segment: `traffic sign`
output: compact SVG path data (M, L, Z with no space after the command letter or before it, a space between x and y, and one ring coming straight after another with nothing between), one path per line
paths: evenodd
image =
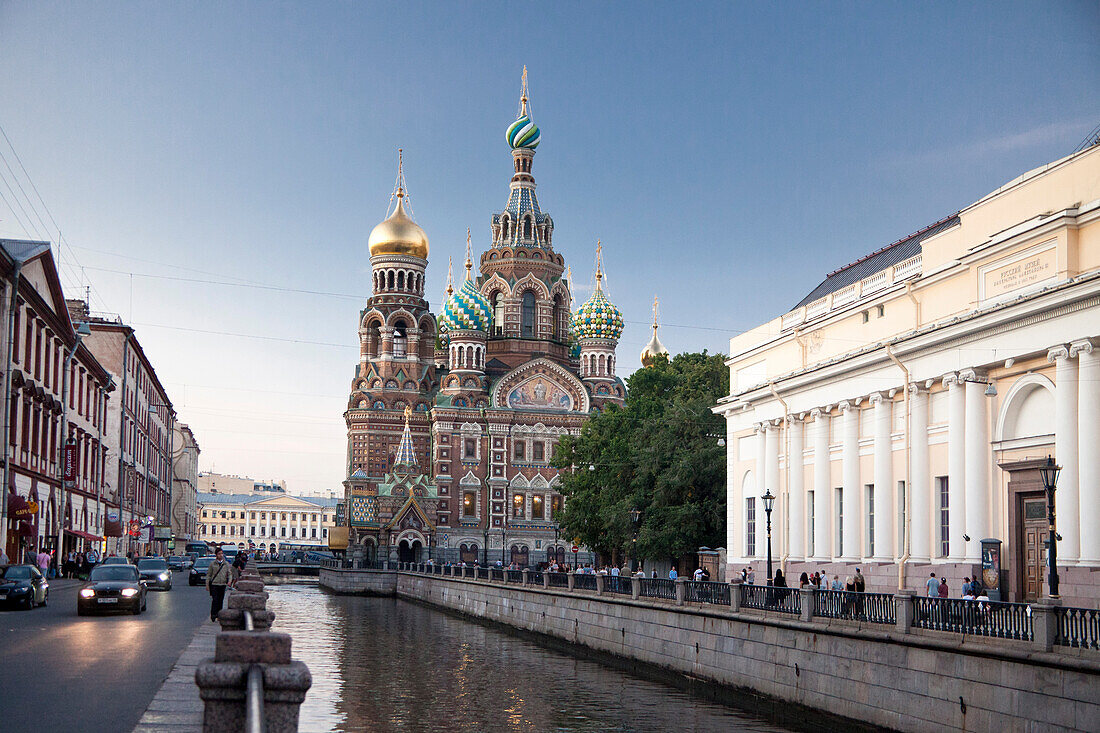
M573 545L572 548L572 552L575 553L579 553L579 548L577 545Z

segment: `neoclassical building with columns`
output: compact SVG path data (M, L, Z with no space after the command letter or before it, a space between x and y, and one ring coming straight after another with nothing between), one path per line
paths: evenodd
M930 572L948 578L952 597L959 597L962 577L982 575L981 539L1000 539L1000 577L993 577L1007 601L1046 595L1047 503L1037 468L1051 455L1062 468L1056 494L1059 573L1062 597L1070 604L1100 606L1100 146L1094 146L1020 176L958 212L832 272L791 311L730 340L731 393L714 410L727 418L727 550L731 572L751 563L760 572L766 553L766 520L761 497L767 491L777 497L772 515L772 556L789 576L818 569L843 578L860 566L872 590L921 589Z

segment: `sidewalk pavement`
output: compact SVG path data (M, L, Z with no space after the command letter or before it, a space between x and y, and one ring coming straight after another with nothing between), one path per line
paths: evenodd
M190 643L183 651L164 682L134 729L132 733L182 733L186 731L201 731L203 722L203 703L199 696L199 689L195 682L195 670L201 662L214 656L215 638L221 627L215 623L203 623L197 629Z

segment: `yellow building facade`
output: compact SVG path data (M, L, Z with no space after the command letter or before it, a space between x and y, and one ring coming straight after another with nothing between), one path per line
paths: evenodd
M843 578L861 567L871 590L922 589L931 572L946 578L957 598L963 577L983 577L981 539L1000 539L999 576L985 575L1006 600L1045 596L1046 501L1037 468L1050 454L1063 468L1056 494L1061 593L1068 603L1100 604L1100 145L1022 175L957 213L833 272L793 310L730 340L731 393L714 410L727 418L727 548L730 573L750 564L760 571L767 541L761 494L777 496L772 517L772 552L789 576L816 569Z

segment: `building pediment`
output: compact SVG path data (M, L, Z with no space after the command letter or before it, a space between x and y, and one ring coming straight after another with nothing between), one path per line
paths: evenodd
M262 499L248 504L250 509L259 508L274 508L292 510L302 509L313 510L317 510L321 508L316 504L290 496L282 496Z
M579 378L557 363L548 359L540 358L523 364L502 377L495 387L492 400L494 407L512 409L549 410L587 413L590 409L589 395Z
M387 530L403 531L409 529L423 532L434 532L435 527L413 496L409 498L395 514L393 519L383 527Z

